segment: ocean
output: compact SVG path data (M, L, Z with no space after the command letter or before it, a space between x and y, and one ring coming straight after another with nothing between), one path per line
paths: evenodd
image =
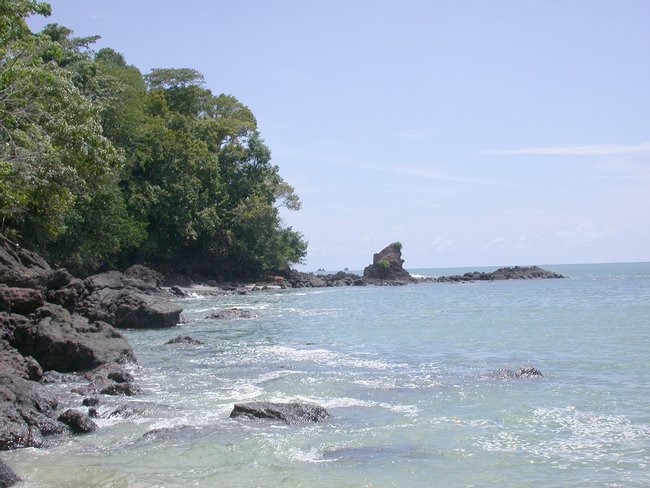
M261 291L249 294L181 299L184 323L174 329L125 331L140 363L132 371L145 394L134 397L109 397L100 406L99 431L91 435L67 437L54 447L3 452L4 460L28 480L19 487L489 487L650 487L650 335L650 263L613 264L544 266L566 275L569 279L460 283L435 283L393 287L359 287ZM296 425L228 419L235 403L255 400L314 402L327 408L332 417L320 424ZM253 319L221 320L206 319L213 312L230 306L250 310L257 316ZM503 379L496 371L530 366L541 370L543 378ZM463 269L418 269L411 273L428 276L462 273ZM193 336L204 345L163 344L180 334ZM125 414L108 418L108 414L126 402ZM69 406L79 406L80 398L70 395ZM52 385L67 391L73 384Z

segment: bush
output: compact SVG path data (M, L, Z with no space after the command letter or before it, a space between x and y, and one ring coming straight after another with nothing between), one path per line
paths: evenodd
M390 264L388 260L384 259L378 261L376 265L379 270L382 271L386 271L390 268Z

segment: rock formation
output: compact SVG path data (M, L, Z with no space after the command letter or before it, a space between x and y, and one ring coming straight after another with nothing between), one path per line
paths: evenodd
M73 409L58 413L59 401L43 384L47 383L77 380L84 371L89 384L75 389L77 394L133 395L142 392L122 364L136 361L132 348L116 327L168 327L178 324L181 308L162 297L162 276L142 266L131 267L125 274L114 271L93 276L83 281L72 276L64 269L52 270L46 261L36 254L19 246L0 235L0 419L0 450L43 446L45 436L62 433L71 428L75 432L89 432L97 427L88 417Z
M326 409L317 405L298 403L249 402L251 403L235 404L229 418L235 418L239 417L255 419L266 419L275 420L290 424L316 422L322 421L330 416Z
M373 256L373 263L365 268L363 273L363 277L366 281L370 281L377 284L382 284L382 282L401 284L411 283L417 281L403 267L404 262L401 251L402 245L398 241L389 245Z

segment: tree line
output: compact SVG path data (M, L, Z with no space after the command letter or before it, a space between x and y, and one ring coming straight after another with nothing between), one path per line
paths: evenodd
M55 264L82 273L105 267L122 267L136 262L149 264L164 270L230 277L247 277L284 269L306 256L307 243L301 234L281 222L279 206L298 211L301 203L293 188L281 178L259 131L252 111L231 95L212 93L200 72L185 68L154 69L148 75L126 62L123 55L110 48L92 49L99 36L74 38L72 29L51 23L37 33L31 32L24 19L33 14L50 15L50 5L32 0L0 0L0 232L38 251Z

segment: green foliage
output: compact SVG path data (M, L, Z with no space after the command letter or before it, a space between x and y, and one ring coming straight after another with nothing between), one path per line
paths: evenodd
M380 260L379 260L376 265L378 269L382 271L386 271L390 268L390 264L388 260L384 259Z
M105 48L96 53L90 48L98 36L75 38L68 27L50 23L39 35L30 33L23 19L33 13L49 14L49 5L23 0L0 0L0 230L42 252L56 264L82 271L108 263L127 263L143 260L181 271L238 276L251 275L283 269L305 257L307 244L301 234L283 226L278 208L300 209L300 201L293 188L280 177L278 167L271 163L271 152L261 139L253 113L232 95L214 95L206 86L202 75L193 69L157 69L144 76L113 49Z

